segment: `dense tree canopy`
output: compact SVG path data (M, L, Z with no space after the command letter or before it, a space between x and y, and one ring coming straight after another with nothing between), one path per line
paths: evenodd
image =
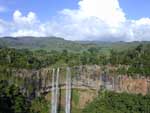
M82 52L83 53L75 53L69 52L66 50L61 51L63 52L54 51L48 52L41 50L35 51L31 51L24 49L13 49L3 48L1 49L0 50L0 66L3 66L19 68L26 68L31 69L35 68L37 69L43 67L55 65L60 65L58 66L65 65L74 65L95 64L99 64L103 63L105 59L101 59L106 57L105 56L105 55L97 53L96 51L99 51L95 48L91 48L90 50Z
M19 88L12 84L11 86L7 81L0 81L0 113L48 113L49 109L49 105L47 101L46 101L44 97L37 97L32 100L29 99L29 97L27 97L21 93Z
M83 113L149 113L150 111L150 95L142 96L143 95L138 95L123 93L106 92L102 92L104 93L100 93L98 97L92 102L85 107L83 111Z
M80 52L76 53L65 50L61 51L57 51L51 50L53 51L48 52L41 50L32 51L25 49L1 48L0 49L0 80L3 80L3 81L0 81L0 113L47 113L49 108L46 100L42 97L38 98L34 98L34 99L29 101L29 99L20 92L19 88L12 84L8 83L8 82L11 77L11 69L14 68L18 69L22 68L29 69L39 69L44 67L53 66L64 66L89 65L93 65L95 64L105 66L109 65L117 67L117 73L120 74L136 75L137 74L146 76L150 76L150 43L145 45L140 45L134 48L120 52L114 50L110 50L110 53L105 54L100 52L99 48L92 47L87 50ZM101 93L98 98L97 98L91 103L82 111L85 113L149 113L150 111L149 105L150 100L150 96L135 95L123 93L118 94L113 92L108 92L104 93ZM5 78L4 81L3 76Z
M127 70L123 71L128 74L134 74L149 75L150 73L150 52L149 47L150 49L150 44L145 44L147 45L140 45L135 48L120 52L113 50L110 51L110 54L104 54L100 52L98 48L91 47L86 51L81 52L77 53L69 52L66 50L61 51L63 52L54 51L48 52L41 50L34 51L30 51L25 49L15 49L1 48L0 51L0 67L4 68L4 67L8 68L9 67L18 68L37 69L44 67L51 66L61 66L68 65L72 66L77 65L84 65L88 64L91 65L95 64L100 65L106 65L110 64L114 66L123 65L129 68L122 68Z
M133 75L137 74L144 75L146 76L150 74L150 51L149 47L150 49L150 44L148 45L140 45L135 48L136 49L127 50L129 51L120 52L116 52L112 50L111 52L110 61L112 65L117 65L119 64L128 66L128 68L126 68L126 71L124 67L123 70L125 70L127 74Z
M0 113L29 113L29 107L30 105L26 97L22 95L19 89L18 87L17 89L17 87L13 85L9 85L7 81L0 81Z

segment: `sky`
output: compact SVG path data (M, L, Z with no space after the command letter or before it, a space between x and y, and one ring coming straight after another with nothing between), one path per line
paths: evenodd
M7 36L43 36L41 37L50 36L55 36L64 38L70 40L89 40L112 41L128 41L126 42L135 41L150 41L150 6L150 0L0 0L0 37Z

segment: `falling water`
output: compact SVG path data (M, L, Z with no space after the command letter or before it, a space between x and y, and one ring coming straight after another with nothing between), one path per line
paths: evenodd
M66 109L65 107L66 113L70 113L71 107L71 74L69 66L67 69L66 78Z
M56 83L55 97L55 113L57 113L58 109L58 105L59 101L58 102L59 92L59 67L57 70Z
M59 89L59 67L57 70L57 73L55 77L55 69L53 69L52 78L52 92L51 105L51 113L57 113L58 109L58 103Z
M52 91L51 104L51 113L55 113L55 69L53 69L52 78Z
M57 72L55 77L55 69L53 69L52 78L52 91L51 106L51 113L57 113L58 111L58 107L59 99L58 101L59 93L59 69L58 67ZM66 113L70 113L71 107L71 74L69 66L67 69L66 76L66 107L65 109Z

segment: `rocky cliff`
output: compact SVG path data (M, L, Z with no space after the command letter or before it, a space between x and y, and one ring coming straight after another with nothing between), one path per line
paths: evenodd
M136 77L132 77L125 75L118 75L113 73L112 70L115 70L115 67L103 67L95 65L89 66L79 66L73 67L71 68L72 84L72 88L87 89L93 89L97 91L103 88L103 89L120 92L136 93L136 94L140 93L144 95L148 93L150 93L150 78L141 77L137 76ZM51 91L52 73L52 68L43 68L45 69L35 70L31 70L21 69L15 70L17 69L12 69L7 71L7 75L12 75L7 77L10 83L14 83L20 87L21 91L25 94L31 96L29 97L34 97L39 95L43 93L46 93ZM65 88L66 78L66 68L60 68L60 72L59 85L60 88Z

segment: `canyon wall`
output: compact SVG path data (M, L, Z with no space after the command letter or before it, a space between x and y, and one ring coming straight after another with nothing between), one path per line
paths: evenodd
M137 76L136 77L132 77L125 75L117 75L111 71L116 69L117 68L109 66L107 67L103 67L96 65L91 65L93 66L86 65L88 66L79 66L73 67L71 68L72 84L72 88L87 89L93 89L97 91L101 90L99 89L104 89L119 92L123 92L134 93L139 94L139 93L144 95L150 93L150 78L141 77ZM29 97L34 97L39 95L43 93L47 93L51 91L52 77L52 68L43 68L45 69L36 70L32 70L20 69L16 70L16 69L9 70L11 74L10 78L9 76L9 81L10 83L14 83L20 87L21 91L25 94L31 96ZM66 75L66 68L60 68L60 72L59 87L61 88L65 88Z

